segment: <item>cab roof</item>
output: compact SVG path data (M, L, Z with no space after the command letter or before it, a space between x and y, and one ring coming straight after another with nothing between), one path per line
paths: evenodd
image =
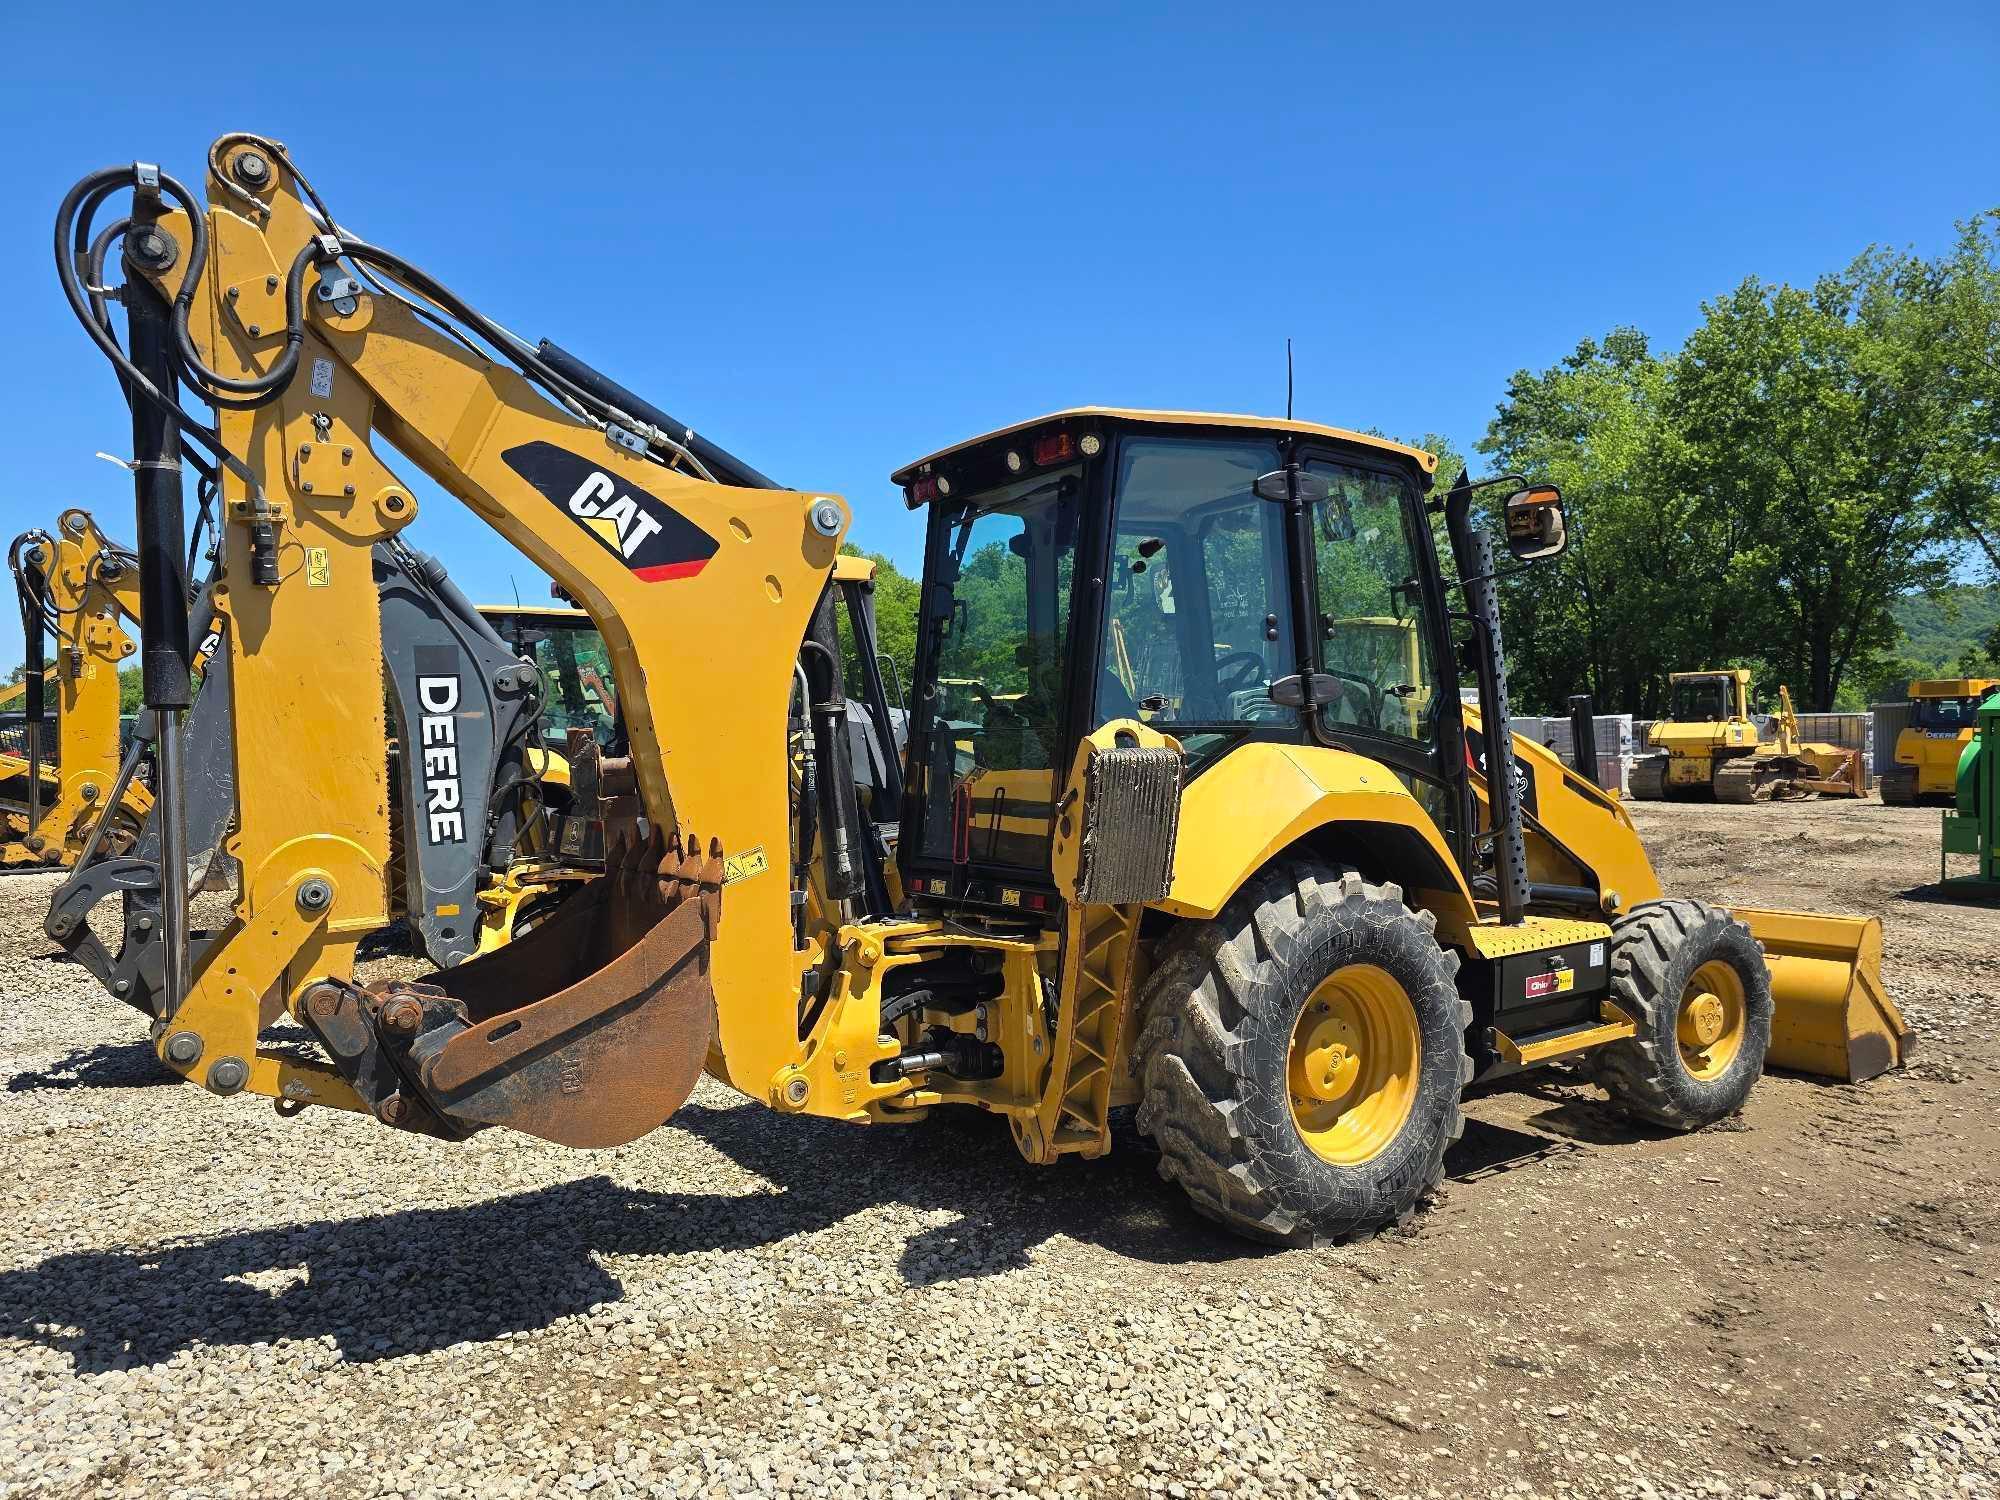
M1243 414L1131 409L1100 406L1084 406L1062 410L1016 423L961 441L893 471L890 482L903 486L924 469L963 451L1012 434L1063 422L1093 419L1205 427L1237 427L1323 437L1392 453L1414 460L1426 475L1435 474L1437 459L1428 451L1374 435L1310 422Z
M1910 682L1908 694L1911 699L1950 698L1966 698L1981 695L1995 687L2000 687L2000 679L1993 678L1916 679Z

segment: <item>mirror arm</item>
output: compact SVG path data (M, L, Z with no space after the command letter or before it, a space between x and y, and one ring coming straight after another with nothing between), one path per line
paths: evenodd
M1517 566L1467 578L1459 579L1456 584L1461 590L1470 585L1508 578L1530 570L1535 565L1531 563L1524 563Z

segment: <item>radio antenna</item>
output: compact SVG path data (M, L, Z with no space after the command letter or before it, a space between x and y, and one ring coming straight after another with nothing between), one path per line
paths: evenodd
M1293 420L1293 391L1294 387L1293 370L1292 339L1288 336L1286 340L1287 388L1286 420Z

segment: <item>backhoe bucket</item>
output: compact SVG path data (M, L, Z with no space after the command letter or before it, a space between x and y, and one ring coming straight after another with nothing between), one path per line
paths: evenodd
M1881 974L1882 931L1879 919L1829 916L1738 907L1732 914L1746 923L1765 951L1772 981L1774 1012L1768 1064L1855 1083L1902 1066L1915 1047L1913 1034L1883 986Z
M704 1066L715 1031L715 1001L708 948L719 919L723 856L718 842L704 856L697 840L666 842L657 833L643 844L614 848L605 872L519 940L438 975L434 987L464 1006L468 1023L421 1061L425 1095L443 1116L463 1126L499 1125L573 1147L598 1148L625 1144L662 1124L689 1096Z

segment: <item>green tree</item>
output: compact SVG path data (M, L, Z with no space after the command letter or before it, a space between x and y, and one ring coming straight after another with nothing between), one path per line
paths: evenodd
M1891 609L1903 592L1945 584L1951 567L1936 498L1950 425L1941 417L1936 360L1921 348L1924 319L1911 315L1912 300L1927 272L1916 258L1871 250L1840 274L1823 276L1808 290L1750 280L1709 304L1676 365L1668 403L1681 446L1674 469L1680 487L1732 515L1740 540L1743 619L1754 623L1759 646L1776 679L1790 684L1805 708L1831 707L1849 672L1894 648L1900 636Z
M1561 485L1571 526L1569 551L1561 561L1512 576L1500 587L1514 701L1527 709L1560 710L1571 693L1590 692L1604 711L1655 712L1662 701L1668 673L1680 666L1710 663L1737 644L1735 556L1742 540L1739 520L1707 494L1679 490L1668 481L1681 447L1665 411L1677 361L1654 355L1644 333L1617 327L1600 341L1586 339L1559 364L1540 372L1518 371L1479 448L1495 469Z
M851 543L843 543L842 552L863 557L876 564L873 597L878 649L894 663L895 677L884 683L893 704L899 683L904 693L909 692L913 676L921 582L904 573L886 554L866 551ZM852 659L853 647L846 637L846 622L842 620L843 644L850 658L847 674L849 693L858 695L861 686L858 667Z
M1907 289L1913 310L1904 343L1922 361L1935 398L1940 433L1935 498L1950 532L1976 548L1996 586L2000 586L2000 208L1961 223L1953 250L1934 265L1914 264L1906 268ZM1996 630L1988 650L2000 655L2000 630Z

